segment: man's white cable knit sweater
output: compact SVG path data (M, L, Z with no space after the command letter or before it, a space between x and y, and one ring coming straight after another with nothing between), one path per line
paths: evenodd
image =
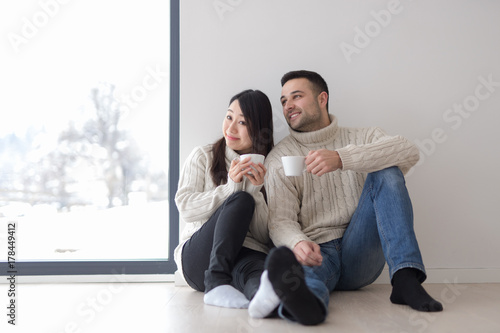
M415 145L401 136L389 136L377 127L365 128L344 128L338 126L336 117L330 115L331 124L321 130L310 132L298 132L291 130L289 135L276 145L266 159L266 188L269 210L269 230L271 239L276 246L285 245L292 249L300 241L309 240L320 244L342 237L357 206L367 174L393 166L398 166L404 174L419 160L419 150ZM320 149L334 150L338 152L343 164L343 168L323 175L319 177L306 172L302 176L288 177L284 175L281 156L306 156L310 151Z
M252 195L255 200L255 211L246 237L243 246L258 251L267 253L270 241L267 227L268 215L268 208L261 190L262 186L254 186L246 177L239 183L235 183L229 176L226 184L215 186L210 173L210 169L213 159L212 144L193 149L186 161L179 179L178 189L175 197L175 201L181 217L186 223L180 241L174 252L174 258L178 268L182 273L182 248L187 240L209 219L229 196L240 191L245 191ZM232 160L241 156L226 146L226 167L228 171Z

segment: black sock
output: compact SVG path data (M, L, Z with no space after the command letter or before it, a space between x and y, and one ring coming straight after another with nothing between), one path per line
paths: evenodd
M304 271L301 265L299 264L291 250L285 247L280 247L274 249L270 252L266 262L266 267L268 271L268 277L276 293L283 304L284 310L290 315L292 319L304 325L315 325L324 321L326 317L326 312L319 301L306 285L304 277Z
M392 282L393 282L393 289L390 298L391 302L395 304L401 304L408 305L416 310L426 312L433 312L442 311L443 307L441 303L433 299L425 290L421 285L421 283L418 278L420 271L413 268L404 268L399 270L394 274Z

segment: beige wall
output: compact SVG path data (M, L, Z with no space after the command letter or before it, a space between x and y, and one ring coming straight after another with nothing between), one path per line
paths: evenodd
M281 76L289 70L306 69L317 71L324 76L330 86L330 109L343 126L380 126L391 134L402 134L421 147L421 162L406 179L414 204L415 226L427 268L441 279L457 279L461 282L474 281L500 281L500 196L498 192L500 185L500 132L497 128L500 121L500 2L481 0L414 1L262 0L181 0L181 164L195 146L212 142L221 135L221 124L230 96L246 88L260 89L270 97L275 114L276 142L287 135L287 126L282 118L279 102Z

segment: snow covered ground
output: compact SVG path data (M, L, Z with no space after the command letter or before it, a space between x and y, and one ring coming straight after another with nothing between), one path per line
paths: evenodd
M0 219L0 249L7 249L8 223L16 222L16 261L91 260L125 260L148 259L164 259L168 257L169 224L168 219L168 201L150 203L139 203L132 205L99 210L84 210L65 213L58 213L51 209L31 209L22 217L11 218L5 217Z

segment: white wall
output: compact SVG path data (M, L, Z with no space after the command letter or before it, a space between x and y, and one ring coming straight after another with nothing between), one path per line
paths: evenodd
M260 89L271 98L275 115L276 142L287 135L288 128L282 117L279 102L281 76L287 71L299 69L315 70L324 76L330 87L330 112L337 116L341 126L380 126L391 134L400 134L421 145L422 160L407 179L415 211L415 226L425 263L429 271L440 271L442 277L473 281L500 281L500 196L497 191L500 186L500 132L497 128L500 118L500 2L483 0L410 1L266 0L190 0L181 2L181 164L195 146L211 142L221 136L221 124L230 96L246 88ZM485 86L484 81L494 82Z

